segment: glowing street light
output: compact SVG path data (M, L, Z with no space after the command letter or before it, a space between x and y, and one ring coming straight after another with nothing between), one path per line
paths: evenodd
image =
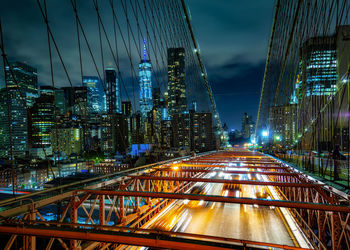
M267 130L263 130L265 131L262 131L262 136L264 137L268 137L269 133Z
M282 136L276 135L275 138L276 141L281 141L282 138L280 137Z

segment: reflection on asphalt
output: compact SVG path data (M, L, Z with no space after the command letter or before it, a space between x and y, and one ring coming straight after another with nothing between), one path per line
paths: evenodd
M155 220L150 222L148 228L152 228L162 230L182 232L241 239L264 242L282 244L294 246L293 241L277 210L271 207L244 205L239 204L209 203L201 202L194 206L189 201L177 201L170 210ZM241 191L230 192L242 197L256 198L256 194L262 190L257 187L250 185L242 185ZM221 195L226 193L223 188L223 184L207 184L199 183L196 185L203 185L208 195Z

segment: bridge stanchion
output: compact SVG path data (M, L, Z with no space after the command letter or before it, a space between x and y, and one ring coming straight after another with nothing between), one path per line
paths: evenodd
M120 218L121 222L122 222L125 216L125 212L124 201L124 196L120 196L119 199L120 197Z
M99 224L101 225L105 225L105 195L99 195Z
M71 203L70 219L70 223L72 223L76 224L77 222L78 214L77 212L78 208L76 206L76 196L74 195L72 200ZM70 240L70 249L76 249L77 247L77 240ZM74 228L77 226L71 226Z
M23 249L34 250L36 249L36 237L34 236L24 236L23 245ZM28 216L28 218L30 221L34 221L36 218L36 213L32 210ZM33 209L35 208L31 208Z
M150 180L146 180L146 192L150 192L151 191L150 188ZM150 197L148 197L146 198L147 204L150 204Z
M139 197L135 197L135 211L137 212L139 208ZM134 189L135 191L139 191L139 181L137 178L134 183Z
M341 226L341 221L338 213L334 212L332 212L331 217L331 223L332 231L331 235L332 239L332 248L333 250L337 250L340 249L340 245L339 247L340 242Z
M317 219L318 227L318 234L319 242L318 246L321 250L321 244L324 246L328 245L326 243L325 223L326 213L323 211L319 210L317 211L318 215ZM321 203L322 201L320 194L319 196L318 194L318 203Z

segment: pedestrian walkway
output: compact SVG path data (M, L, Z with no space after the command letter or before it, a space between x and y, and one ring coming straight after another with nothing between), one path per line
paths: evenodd
M349 160L335 160L328 158L322 158L313 156L299 155L278 154L273 157L293 167L314 178L324 183L348 194L350 194L349 171ZM335 179L334 176L335 175L334 170L338 173L338 179Z

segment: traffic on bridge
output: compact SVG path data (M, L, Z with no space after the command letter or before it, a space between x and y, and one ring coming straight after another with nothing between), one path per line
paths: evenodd
M347 231L346 222L350 209L346 196L333 192L331 188L306 176L285 164L261 153L239 149L232 151L224 151L214 152L152 166L145 166L130 174L126 173L116 178L102 180L98 187L94 184L83 184L79 190L76 186L73 192L63 189L54 196L48 197L45 205L44 194L27 196L19 202L28 201L18 207L19 201L9 201L0 204L2 208L0 215L5 218L11 215L12 219L3 219L0 232L13 234L7 245L10 249L16 235L25 235L24 246L29 247L34 245L50 247L58 246L75 248L110 247L121 249L132 249L132 246L182 249L202 246L206 248L239 248L248 246L252 248L267 247L291 249L309 248L347 242ZM49 219L48 207L60 200L62 205L62 212L54 219ZM22 207L30 207L30 211L14 219ZM314 220L313 228L308 225L309 220ZM46 190L52 195L56 190ZM45 238L51 238L48 242Z

